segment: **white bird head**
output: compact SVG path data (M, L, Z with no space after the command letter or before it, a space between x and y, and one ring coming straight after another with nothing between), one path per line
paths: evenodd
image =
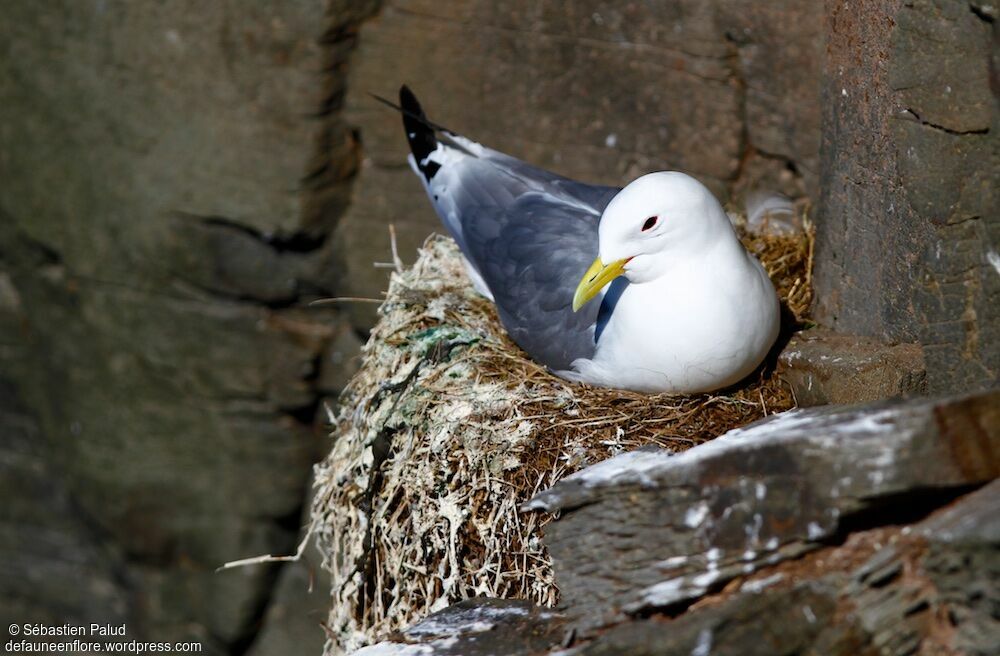
M628 185L615 196L605 209L599 225L599 256L585 274L574 295L573 306L575 311L594 297L614 278L623 275L632 283L640 284L654 280L665 274L677 259L706 252L717 240L733 233L729 220L718 201L705 186L690 176L679 172L657 172L642 176Z

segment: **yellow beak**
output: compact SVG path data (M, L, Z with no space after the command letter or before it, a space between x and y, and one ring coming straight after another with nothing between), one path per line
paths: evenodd
M598 256L584 275L575 291L572 308L576 312L599 293L608 283L622 274L628 258L617 260L607 265L603 264L602 260Z

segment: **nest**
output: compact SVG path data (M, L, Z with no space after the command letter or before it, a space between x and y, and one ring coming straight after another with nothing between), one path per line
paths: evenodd
M364 364L342 396L331 453L317 469L317 490L312 527L333 583L328 653L354 649L410 624L415 619L475 595L527 599L549 607L559 600L549 558L539 536L546 517L518 512L520 504L574 471L623 451L653 444L676 452L795 404L790 392L772 372L762 371L754 381L731 393L693 396L649 395L584 386L563 381L529 359L504 333L491 304L473 291L451 239L433 237L426 242L414 267L393 274L379 320L364 350ZM802 321L810 303L811 238L809 229L803 236L744 236L744 243L762 260L790 311Z

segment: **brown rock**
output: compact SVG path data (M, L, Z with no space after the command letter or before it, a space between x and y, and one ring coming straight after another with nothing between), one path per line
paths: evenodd
M850 534L842 543L825 546L796 561L783 562L707 596L681 615L634 618L603 632L577 650L584 655L640 654L648 656L688 656L695 653L731 656L818 653L831 655L941 653L983 656L996 653L1000 645L1000 627L991 609L1000 599L1000 561L995 554L1000 542L995 509L1000 500L1000 485L996 482L966 496L914 525L866 528Z
M819 329L797 334L781 353L778 358L780 375L790 385L799 406L804 407L833 403L838 404L860 403L926 392L926 373L921 346L913 344L888 345L871 338L842 335Z
M818 319L840 332L868 335L891 342L923 344L931 393L994 386L1000 374L1000 272L996 244L1000 242L1000 165L1000 112L996 89L991 90L991 61L996 54L995 21L967 1L911 1L854 0L828 3L828 56L824 73L822 192L818 216L815 275Z

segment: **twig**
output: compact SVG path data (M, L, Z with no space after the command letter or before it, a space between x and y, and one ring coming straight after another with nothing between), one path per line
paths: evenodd
M395 268L397 274L402 274L405 266L399 256L398 251L395 228L393 223L389 223L390 243L393 261Z
M375 303L383 303L386 299L379 299L364 297L331 297L333 298L318 299L310 302L309 305L311 306L331 304L346 302Z
M296 562L300 560L313 534L315 526L315 522L310 522L307 532L300 543L295 554L282 556L265 555L227 562L220 567L216 569L216 572L234 568L264 563L285 562Z

